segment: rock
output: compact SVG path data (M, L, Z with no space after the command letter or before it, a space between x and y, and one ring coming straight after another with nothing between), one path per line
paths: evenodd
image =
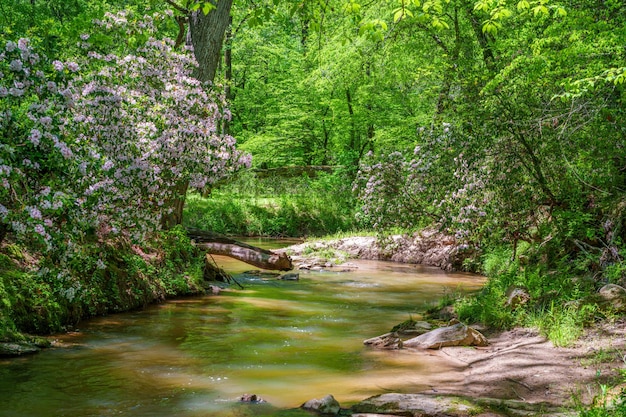
M506 292L506 296L507 300L505 305L512 310L514 310L519 307L528 304L531 298L527 288L519 286L510 286Z
M312 252L330 252L339 258L352 258L378 260L389 260L397 262L420 264L438 267L447 271L466 269L472 262L466 263L481 256L478 249L456 241L454 237L448 236L434 229L425 229L414 235L395 235L385 239L378 239L374 237L352 237L320 242L308 243L292 246L281 251L287 251L295 256L306 256ZM307 260L311 267L315 265L320 266L325 263L312 260ZM301 264L300 269L304 269Z
M287 273L282 275L278 278L280 280L295 281L299 280L300 273Z
M615 284L607 284L598 291L598 295L600 299L614 310L619 313L626 312L626 290L625 288Z
M431 330L433 326L429 323L424 321L416 321L409 319L395 326L391 330L391 332L397 332L401 336L412 336L412 337L423 334Z
M457 315L452 305L448 305L448 306L443 307L440 309L431 313L430 314L431 317L435 319L445 321L449 321L455 318L457 318Z
M386 415L410 416L431 417L450 417L476 415L481 411L480 407L467 404L465 400L453 397L436 397L423 394L408 394L388 393L369 398L353 406L351 409L353 416L357 413L365 413L365 415L375 415L379 414Z
M41 349L34 344L30 343L22 342L4 342L0 344L0 357L11 357L24 355L29 354L33 354L39 352Z
M313 399L306 402L302 404L301 408L317 412L321 414L328 414L337 415L340 410L340 405L337 401L333 396L329 394L321 399Z
M209 285L207 289L211 294L216 295L220 294L222 290L223 289L218 286L214 285Z
M383 335L365 340L363 343L368 346L379 349L399 349L403 347L403 343L396 332L391 332Z
M438 349L449 346L485 346L488 344L487 340L481 333L474 329L461 323L450 326L440 328L408 340L403 342L403 347L431 349Z
M245 394L240 397L240 402L252 403L256 404L265 403L266 401L260 397L255 394Z

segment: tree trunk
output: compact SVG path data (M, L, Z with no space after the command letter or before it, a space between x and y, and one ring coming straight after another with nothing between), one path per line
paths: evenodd
M187 234L192 239L196 241L197 246L206 249L209 253L217 255L224 255L263 269L288 271L294 268L290 258L284 253L279 254L274 252L231 239L216 233L193 229L189 229Z
M164 213L161 218L161 228L167 231L177 225L182 223L183 211L187 192L189 184L189 182L185 180L178 183L175 190L175 193L171 200L166 204L173 210L169 213Z
M188 20L189 22L188 41L193 47L195 57L198 63L198 68L194 77L203 82L213 82L216 75L220 60L220 55L226 30L230 23L230 12L233 0L213 0L214 7L207 15L200 9L190 13ZM189 185L188 181L182 181L177 187L175 196L169 204L172 212L164 215L161 221L162 228L169 229L176 225L181 224L186 194Z
M204 82L213 82L215 77L220 59L220 56L226 30L230 22L230 12L232 4L232 0L221 0L212 2L216 6L206 16L201 9L191 13L189 20L190 29L189 34L190 40L194 50L194 54L199 65L196 78Z
M7 233L8 229L7 225L2 223L0 223L0 244L2 243Z

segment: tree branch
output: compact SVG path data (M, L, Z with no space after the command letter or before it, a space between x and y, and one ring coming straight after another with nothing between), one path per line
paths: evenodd
M184 14L188 15L190 12L191 11L187 9L174 2L173 0L164 0L164 1L178 11Z

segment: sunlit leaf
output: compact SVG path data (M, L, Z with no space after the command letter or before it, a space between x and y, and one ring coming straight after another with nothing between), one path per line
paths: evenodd
M202 7L202 10L205 15L207 15L210 11L216 7L216 6L209 2L205 2Z
M539 5L533 8L533 10L534 16L538 16L539 14L546 15L548 14L548 8L543 5Z

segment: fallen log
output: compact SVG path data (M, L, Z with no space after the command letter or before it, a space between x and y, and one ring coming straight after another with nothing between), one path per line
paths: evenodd
M284 253L280 254L232 239L217 233L195 229L187 229L188 236L195 241L197 246L207 250L210 254L227 256L241 261L262 269L277 270L285 271L293 269L293 265L290 257Z

